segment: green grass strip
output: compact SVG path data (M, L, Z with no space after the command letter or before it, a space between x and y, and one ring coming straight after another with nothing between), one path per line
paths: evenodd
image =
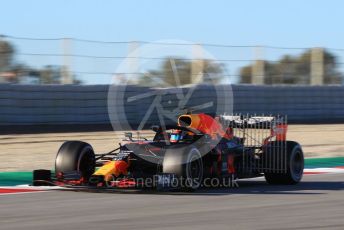
M344 157L334 157L332 158L311 158L305 159L305 167L308 168L326 168L333 167L344 166Z
M32 172L0 172L0 186L12 186L24 184L31 184L32 180Z

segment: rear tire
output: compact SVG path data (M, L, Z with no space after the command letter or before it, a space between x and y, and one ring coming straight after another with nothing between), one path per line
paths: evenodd
M290 141L286 141L287 147L287 173L264 173L266 181L270 184L275 184L290 185L299 183L301 180L303 175L304 165L304 157L302 149L300 145L296 142Z
M183 147L179 148L175 148L167 149L164 157L163 164L163 173L170 173L176 175L179 180L179 184L182 190L190 192L197 190L200 186L202 182L203 178L203 164L202 157L198 149L194 147Z
M90 144L84 142L78 141L68 141L63 143L58 152L56 157L55 164L55 172L57 176L60 172L64 173L67 172L76 171L81 174L85 181L88 181L90 177L94 172L95 168L95 155L93 149Z

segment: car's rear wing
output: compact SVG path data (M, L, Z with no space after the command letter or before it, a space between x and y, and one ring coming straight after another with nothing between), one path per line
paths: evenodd
M222 115L218 117L218 120L223 126L234 130L234 132L241 136L245 136L246 140L251 139L255 141L250 141L250 145L260 146L264 145L264 141L274 141L272 140L284 141L286 140L287 126L287 117L278 115L279 116L272 116L242 115Z
M270 129L279 124L287 122L286 121L286 117L276 116L264 116L236 115L221 115L220 117L219 115L219 120L225 127L238 128L245 128L266 129Z

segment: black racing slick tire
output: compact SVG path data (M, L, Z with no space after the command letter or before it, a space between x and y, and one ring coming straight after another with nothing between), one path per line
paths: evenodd
M300 145L296 142L291 141L287 141L286 143L287 155L287 172L285 173L264 173L266 181L270 184L274 184L289 185L296 184L300 182L302 178L303 174L304 166L304 157L302 149Z
M91 145L87 143L79 141L68 141L63 143L58 152L56 157L55 164L55 172L56 174L75 171L79 172L86 181L88 181L90 177L94 172L95 168L95 155L93 149Z
M201 185L203 178L203 164L202 157L200 152L197 148L192 146L186 147L185 146L180 148L171 148L167 149L164 157L163 164L163 173L174 174L177 178L179 182L178 186L184 191L191 192L197 190Z

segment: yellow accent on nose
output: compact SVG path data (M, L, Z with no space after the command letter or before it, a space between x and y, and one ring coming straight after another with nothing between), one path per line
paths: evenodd
M116 177L122 174L126 175L127 174L127 170L128 164L124 161L111 161L105 164L96 171L93 175L100 175L104 176L105 181L108 181L112 179L112 175L116 176Z

